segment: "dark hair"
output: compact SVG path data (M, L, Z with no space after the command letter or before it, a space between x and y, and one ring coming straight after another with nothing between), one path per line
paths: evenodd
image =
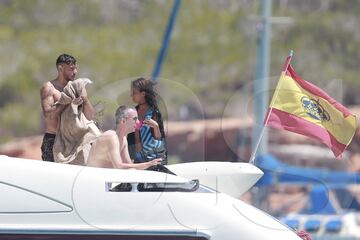
M68 64L66 65L72 64L76 64L76 59L72 56L68 54L62 54L57 58L56 62L56 66L58 66L63 63Z
M146 102L149 106L154 108L154 111L156 115L158 124L159 124L159 128L163 139L164 137L165 139L165 134L162 116L157 103L157 94L154 89L155 82L151 80L142 77L135 80L131 83L132 88L137 90L140 92L145 92L145 100ZM138 106L136 106L137 110Z

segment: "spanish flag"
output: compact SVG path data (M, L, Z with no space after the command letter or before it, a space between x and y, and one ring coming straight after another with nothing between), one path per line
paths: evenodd
M316 86L304 80L298 76L290 64L287 58L288 63L284 68L279 81L269 108L265 124L278 129L283 129L310 137L319 140L331 149L336 158L341 158L342 153L351 142L356 130L356 117L344 106L337 102L322 90Z

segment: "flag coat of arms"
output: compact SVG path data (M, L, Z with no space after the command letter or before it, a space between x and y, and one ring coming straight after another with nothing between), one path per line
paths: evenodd
M288 57L288 62L285 66L280 78L268 111L265 124L278 129L283 129L310 137L319 140L331 149L336 158L340 158L346 147L350 144L356 129L356 117L345 107L339 103L318 87L302 79L295 71L289 63L290 59Z

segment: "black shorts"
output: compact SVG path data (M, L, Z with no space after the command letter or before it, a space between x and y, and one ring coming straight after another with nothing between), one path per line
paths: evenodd
M42 146L41 144L42 160L45 161L54 162L53 148L55 140L55 134L47 133L45 133L43 139Z

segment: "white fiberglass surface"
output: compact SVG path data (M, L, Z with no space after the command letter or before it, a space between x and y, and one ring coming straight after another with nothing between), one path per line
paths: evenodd
M151 226L177 226L176 221L172 217L168 207L168 201L164 196L164 192L114 192L108 191L108 183L111 182L117 183L122 182L128 183L157 182L162 183L171 182L186 183L190 180L170 175L149 171L124 170L122 171L106 170L94 168L84 168L78 176L74 183L73 192L73 197L74 209L84 222L94 227L104 229L110 229L115 228L119 229L140 228L144 225L149 226L148 221L152 221Z
M53 199L38 194L25 189L20 188L15 186L10 186L6 184L0 182L0 190L1 194L0 203L0 214L5 213L9 214L12 213L35 213L58 212L66 212L73 211L71 207L64 204Z
M191 179L199 179L201 184L208 186L216 190L227 194L233 197L238 198L245 192L253 186L261 177L263 173L260 169L253 165L248 163L217 162L191 162L189 163L184 163L169 165L168 168L179 176Z

